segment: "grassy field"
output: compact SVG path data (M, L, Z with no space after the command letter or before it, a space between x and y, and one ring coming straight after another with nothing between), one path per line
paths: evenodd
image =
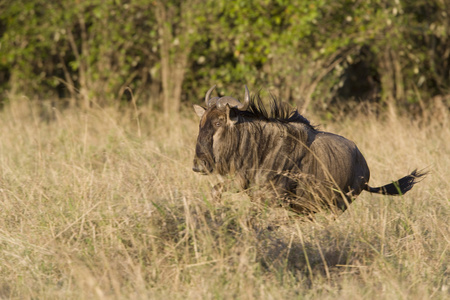
M214 176L201 176L191 171L198 126L195 113L186 110L179 119L167 121L146 107L138 110L96 109L88 112L40 108L26 100L19 100L0 111L0 298L32 299L444 299L450 297L450 123L446 114L431 117L429 121L414 121L401 117L354 116L343 121L325 122L307 114L314 124L322 123L321 128L347 137L356 142L371 167L371 186L379 186L400 178L416 168L427 168L431 173L404 197L387 197L363 192L347 211L336 219L321 213L313 223L279 208L265 207L239 191L226 193L220 201L213 201L209 189L219 180Z

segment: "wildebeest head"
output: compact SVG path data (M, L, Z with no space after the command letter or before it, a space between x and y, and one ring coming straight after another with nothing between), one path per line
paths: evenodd
M214 153L214 136L220 131L229 126L234 126L238 120L238 116L235 111L235 109L243 111L247 110L250 102L250 96L247 86L245 86L245 94L244 103L242 103L236 99L230 96L218 97L211 97L211 94L216 86L210 88L206 94L205 99L206 108L202 107L198 105L194 105L194 109L196 113L200 118L199 133L197 141L195 155L193 165L193 171L206 174L214 171L215 158Z

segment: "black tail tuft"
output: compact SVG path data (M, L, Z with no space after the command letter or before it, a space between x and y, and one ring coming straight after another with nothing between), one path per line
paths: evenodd
M366 190L372 193L377 193L385 195L402 195L409 191L416 183L420 182L422 177L426 176L429 173L426 171L419 171L418 172L416 168L411 174L404 177L399 180L383 186L374 188L367 185L365 189Z

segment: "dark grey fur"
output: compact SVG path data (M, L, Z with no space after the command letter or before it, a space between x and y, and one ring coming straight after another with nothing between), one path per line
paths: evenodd
M270 112L267 112L258 95L252 98L247 109L242 111L229 105L224 109L218 109L215 104L206 108L194 106L195 112L201 117L193 170L205 174L216 172L222 175L234 175L242 189L250 189L254 187L266 195L268 190L272 191L271 197L279 200L282 205L286 204L298 213L314 213L325 207L333 209L338 208L345 210L348 206L363 190L388 195L400 195L406 193L425 174L415 171L397 181L382 187L374 188L368 186L370 172L364 157L353 142L341 136L317 130L309 121L287 105L273 99Z

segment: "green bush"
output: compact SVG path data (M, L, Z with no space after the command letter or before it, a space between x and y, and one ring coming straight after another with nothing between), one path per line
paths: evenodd
M420 101L422 109L431 105L436 97L448 101L450 54L448 3L444 1L405 0L341 1L318 0L302 1L267 0L263 1L202 1L198 0L178 1L145 1L141 0L76 2L31 0L10 0L0 3L0 88L4 95L20 93L38 99L52 97L76 99L83 105L109 105L131 99L131 90L136 101L149 102L162 108L167 113L179 111L180 102L198 102L210 86L217 83L219 93L241 95L244 83L255 91L262 88L305 109L310 106L319 109L327 108L338 100L342 102L371 100L393 107L413 107Z

